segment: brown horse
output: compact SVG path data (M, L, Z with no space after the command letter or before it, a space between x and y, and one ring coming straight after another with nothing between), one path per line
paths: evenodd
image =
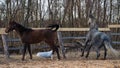
M39 42L43 41L48 44L53 51L53 53L56 52L57 54L58 59L60 59L59 51L57 46L55 45L56 35L56 31L58 30L59 26L60 25L54 24L47 27L51 27L51 29L42 29L34 30L30 28L27 28L18 23L17 23L14 21L10 21L7 28L6 28L5 32L7 33L11 31L15 30L15 31L19 36L21 40L24 45L23 51L23 55L22 59L23 61L25 56L26 50L27 48L30 56L30 59L32 59L31 47L30 44L41 43ZM52 29L55 28L54 30Z

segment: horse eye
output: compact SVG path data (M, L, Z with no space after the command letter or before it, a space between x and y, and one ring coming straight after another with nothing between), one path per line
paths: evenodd
M17 25L12 25L11 28L15 28L16 26Z
M13 27L16 27L16 25L13 25Z

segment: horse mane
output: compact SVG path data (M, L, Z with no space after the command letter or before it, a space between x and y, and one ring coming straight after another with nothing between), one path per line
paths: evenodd
M30 28L24 27L24 26L18 23L15 23L17 28L18 28L19 32L22 33L25 31L29 32L32 31L34 31Z

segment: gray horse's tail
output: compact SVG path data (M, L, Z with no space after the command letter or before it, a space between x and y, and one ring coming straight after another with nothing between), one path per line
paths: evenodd
M110 42L106 41L104 41L105 46L108 51L109 52L113 52L110 54L114 54L116 58L117 57L119 56L118 50L117 52L111 45Z

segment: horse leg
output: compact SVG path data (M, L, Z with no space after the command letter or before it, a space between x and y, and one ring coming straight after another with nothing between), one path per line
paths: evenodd
M96 59L98 59L100 56L100 51L99 53L100 49L98 47L96 50L97 55Z
M98 59L100 56L100 49L101 49L103 45L101 43L100 46L99 45L93 45L95 46L99 46L99 47L96 47L96 51L97 55L96 59Z
M84 52L87 46L88 42L88 40L85 44L85 46L83 48L81 56L82 58L84 56Z
M32 58L31 46L29 43L27 46L28 48L28 50L30 57L31 60Z
M104 44L104 61L106 58L107 54L107 50Z
M23 51L23 55L22 60L24 60L25 55L27 47L28 46L24 44Z
M58 59L60 59L60 55L59 52L57 45L56 47L53 40L48 40L44 41L49 45L50 45L50 46L53 50L53 55L55 51L57 54Z
M85 56L84 55L84 52L86 48L87 45L86 44L82 51L81 57Z
M53 51L52 54L56 53L55 52L55 50L53 46L52 49Z
M54 51L56 51L58 59L60 60L60 56L59 51L57 46L53 46L54 48L53 52Z
M87 52L86 57L87 58L88 58L90 51L90 50L92 46L92 44L90 44L90 45Z

